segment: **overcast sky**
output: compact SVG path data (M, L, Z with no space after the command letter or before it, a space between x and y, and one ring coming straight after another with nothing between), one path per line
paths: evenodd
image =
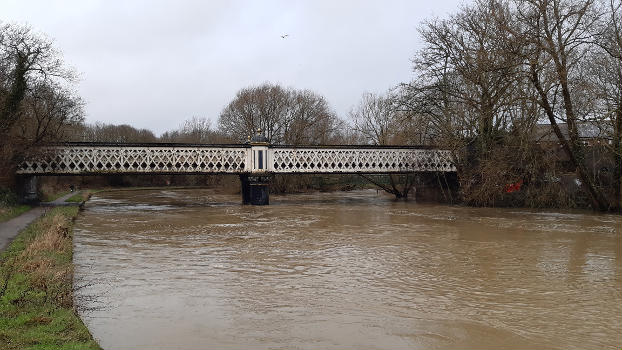
M149 128L158 134L178 127L183 121L193 116L210 118L215 127L219 113L241 88L266 82L280 83L284 86L312 90L323 95L340 117L344 117L364 92L381 93L412 77L410 60L421 45L417 30L422 20L434 17L443 17L457 10L464 0L413 1L193 1L52 1L2 0L0 4L0 21L14 23L28 23L36 30L47 34L63 53L65 61L80 73L81 79L77 89L86 102L87 122L125 123L141 128Z

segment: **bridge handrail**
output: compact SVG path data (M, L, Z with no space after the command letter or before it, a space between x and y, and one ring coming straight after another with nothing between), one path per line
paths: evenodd
M191 148L198 147L236 148L249 148L252 146L247 143L227 143L223 144L201 143L171 143L149 142L136 143L132 142L128 143L114 142L63 142L61 143L52 143L42 146L43 148L50 147L75 146L84 147L187 147ZM368 149L421 149L448 150L447 149L432 145L374 145L366 144L362 145L358 144L338 145L323 144L321 145L298 145L276 144L270 144L268 148L307 148L320 149L324 148L347 149L351 148Z
M43 148L50 147L78 146L79 147L186 147L190 148L203 147L226 148L250 148L251 144L211 144L189 143L161 143L157 142L153 143L149 142L141 143L129 143L107 142L65 142L61 143L52 143L42 146Z

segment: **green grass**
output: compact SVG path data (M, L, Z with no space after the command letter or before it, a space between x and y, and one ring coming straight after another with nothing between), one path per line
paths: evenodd
M86 327L74 311L72 286L73 282L73 269L72 258L73 250L72 219L78 214L78 207L58 207L51 210L20 233L0 256L0 349L101 349L94 340Z
M41 201L44 202L50 202L55 200L71 192L67 190L68 191L64 191L52 193L43 193L42 196Z
M17 206L1 207L0 208L0 222L4 222L9 220L20 215L21 214L29 210L30 210L31 207L27 205L15 205Z
M70 197L65 201L68 202L75 202L79 203L87 199L89 194L89 191L91 190L84 190L86 191L82 191ZM86 195L87 197L84 196Z
M105 191L104 189L85 189L87 190L82 190L78 193L72 196L65 201L68 202L74 202L79 203L88 200L92 194L100 192Z

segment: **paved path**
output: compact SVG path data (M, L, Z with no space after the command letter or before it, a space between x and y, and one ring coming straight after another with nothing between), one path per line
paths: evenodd
M40 205L43 206L77 206L81 203L77 202L65 202L66 200L75 195L81 192L79 191L74 191L76 192L71 192L53 201L49 202L41 202Z
M65 200L78 193L79 192L72 192L51 202L42 202L39 207L35 207L28 211L12 219L2 223L0 223L0 251L4 250L17 234L35 220L45 213L48 207L71 205L79 205L79 203L71 202L65 202Z
M36 207L14 218L0 224L0 251L4 250L17 234L26 227L33 221L42 215L47 209L43 207Z

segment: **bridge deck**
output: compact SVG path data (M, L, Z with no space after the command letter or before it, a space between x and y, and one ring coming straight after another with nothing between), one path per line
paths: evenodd
M41 148L36 157L25 160L19 167L17 173L21 174L48 175L129 174L159 173L164 174L198 174L221 173L235 174L264 172L275 173L399 173L435 171L446 172L456 171L451 153L447 151L425 147L387 146L308 146L302 147L282 146L219 145L163 144L124 144L74 143Z

